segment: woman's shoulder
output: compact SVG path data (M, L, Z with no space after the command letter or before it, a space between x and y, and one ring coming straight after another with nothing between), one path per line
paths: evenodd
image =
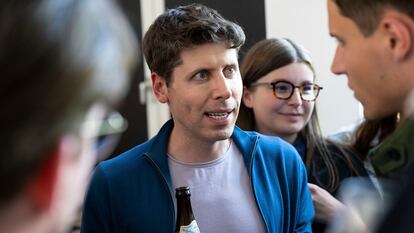
M340 173L354 173L359 176L364 176L368 174L365 169L363 160L361 159L359 154L353 149L351 145L346 144L333 141L327 139L326 141L327 147L332 157L334 163Z

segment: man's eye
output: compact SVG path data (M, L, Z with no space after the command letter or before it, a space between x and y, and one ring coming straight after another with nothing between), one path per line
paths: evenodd
M345 45L345 41L343 39L336 37L335 36L335 40L338 45L343 46Z
M193 79L200 80L206 80L204 79L208 78L208 72L206 71L201 71L197 73L193 76L195 78Z
M236 71L235 67L229 66L230 67L226 67L224 70L224 73L225 77L232 77L236 72Z

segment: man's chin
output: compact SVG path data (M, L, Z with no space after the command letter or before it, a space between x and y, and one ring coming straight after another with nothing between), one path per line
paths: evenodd
M395 113L382 113L378 112L368 111L364 109L364 118L367 120L380 120L390 116L394 114Z
M216 137L217 141L229 139L232 135L233 131L229 132L220 132Z
M229 139L232 135L234 130L234 126L232 127L226 127L226 129L223 129L213 133L215 134L213 135L211 139L214 141L219 141Z

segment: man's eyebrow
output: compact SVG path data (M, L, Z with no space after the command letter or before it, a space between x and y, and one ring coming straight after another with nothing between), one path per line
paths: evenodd
M198 67L200 68L197 68L188 72L185 76L185 78L190 78L194 76L195 75L200 72L205 71L209 72L211 69L206 68L202 67Z

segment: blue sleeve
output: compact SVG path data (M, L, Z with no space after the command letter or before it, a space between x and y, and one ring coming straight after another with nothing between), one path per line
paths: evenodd
M298 205L296 211L296 223L295 232L305 233L312 232L312 228L311 226L313 221L314 215L314 209L312 200L310 192L308 186L307 177L307 173L305 168L302 162L298 162L298 166L300 177L299 175L298 190Z
M105 173L99 166L96 168L91 181L90 186L85 198L84 207L82 217L81 233L109 233L114 232L112 224L109 196L108 185Z

